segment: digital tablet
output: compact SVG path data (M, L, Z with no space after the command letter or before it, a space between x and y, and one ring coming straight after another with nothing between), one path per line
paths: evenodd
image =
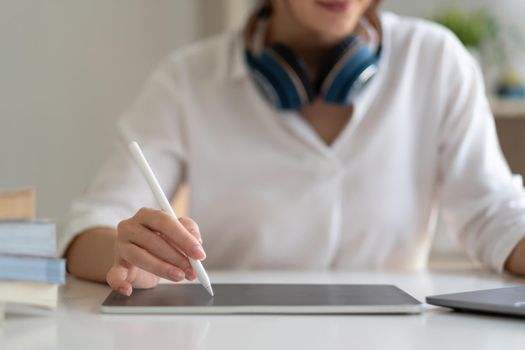
M134 290L131 296L124 296L112 291L103 303L101 309L103 313L134 314L146 313L151 314L251 314L377 314L408 314L421 313L424 305L400 289L392 285L349 285L315 284L213 284L215 296L210 296L200 284L161 284L152 289Z

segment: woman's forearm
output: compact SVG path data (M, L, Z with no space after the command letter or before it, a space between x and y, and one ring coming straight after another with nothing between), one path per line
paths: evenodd
M519 275L525 276L525 239L520 241L509 257L505 264L505 269L509 272L514 274Z
M66 253L67 263L67 269L71 274L84 279L101 282L105 282L107 272L113 264L113 248L117 232L115 229L107 228L94 228L86 231L77 236L70 245Z

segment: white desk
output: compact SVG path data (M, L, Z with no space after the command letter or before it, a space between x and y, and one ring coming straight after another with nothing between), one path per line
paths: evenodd
M517 349L525 349L525 320L491 316L455 313L444 309L430 307L423 315L350 316L236 315L173 316L169 315L102 315L98 308L110 290L103 285L82 281L69 277L66 286L61 288L59 307L55 314L36 316L9 315L0 329L0 350L47 349L88 349L92 350L115 349L129 350L180 349L329 349ZM420 300L428 295L521 284L525 284L525 280L500 276L470 268L456 270L444 269L418 273L394 272L313 273L297 272L210 273L213 282L307 283L387 283L397 285Z

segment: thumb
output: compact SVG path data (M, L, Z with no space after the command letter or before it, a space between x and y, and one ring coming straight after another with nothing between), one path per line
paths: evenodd
M129 272L128 267L121 263L117 263L111 267L106 276L106 280L110 287L114 290L121 294L127 295L127 296L131 295L132 291L132 287L131 283L127 280Z

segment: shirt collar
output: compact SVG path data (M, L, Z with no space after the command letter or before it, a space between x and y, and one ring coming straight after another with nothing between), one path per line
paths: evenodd
M248 73L248 68L246 65L245 56L245 43L243 37L243 31L241 31L236 33L233 45L232 56L230 71L230 75L233 80L238 80L244 78Z

